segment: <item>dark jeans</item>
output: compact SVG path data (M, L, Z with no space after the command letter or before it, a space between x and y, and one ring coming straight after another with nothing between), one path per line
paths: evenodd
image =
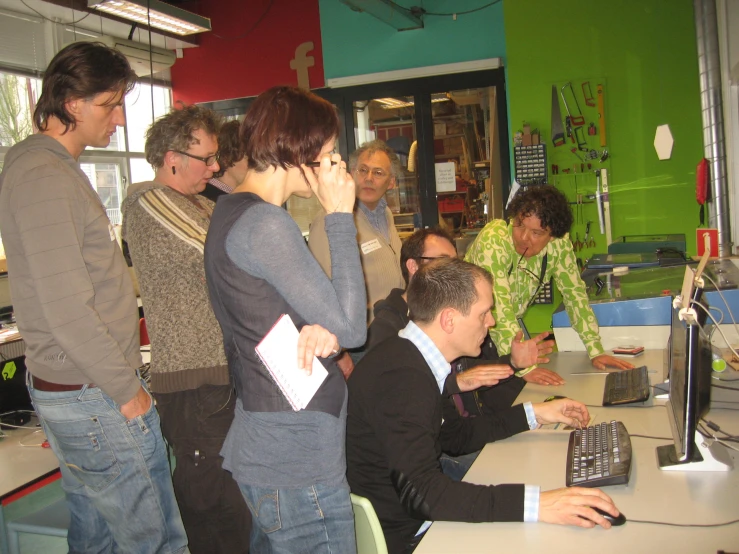
M251 516L238 486L228 471L222 468L221 448L232 421L236 397L231 386L206 385L193 390L155 395L160 416L163 434L173 448L176 460L173 482L175 493L189 542L191 554L239 554L248 552L251 530Z

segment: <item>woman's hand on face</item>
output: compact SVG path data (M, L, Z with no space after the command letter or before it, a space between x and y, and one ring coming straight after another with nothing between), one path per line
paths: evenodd
M325 358L338 352L340 348L336 336L324 328L319 325L306 325L300 330L298 341L298 368L304 370L309 376L312 372L313 357Z
M330 155L326 154L320 160L321 166L315 171L306 165L302 165L308 183L327 214L334 213L351 213L354 207L356 191L354 181L351 175L347 170L346 162L342 161L339 154ZM332 161L337 163L332 166Z

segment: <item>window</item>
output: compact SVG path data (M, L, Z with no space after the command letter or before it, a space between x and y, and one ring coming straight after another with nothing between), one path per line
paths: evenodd
M164 86L138 83L125 99L126 126L118 128L107 148L87 148L80 158L80 166L99 196L109 218L115 226L121 223L121 207L129 183L152 180L155 173L144 157L145 134L154 119L168 112L171 106L171 88ZM41 87L41 79L23 76L0 71L0 172L2 168L4 156L11 146L21 141L34 132L32 117Z

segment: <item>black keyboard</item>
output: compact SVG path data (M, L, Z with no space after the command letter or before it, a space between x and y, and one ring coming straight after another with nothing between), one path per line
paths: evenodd
M622 422L613 421L609 423L605 422L570 432L567 456L566 486L599 487L611 485L628 484L631 468L631 443L629 434Z
M634 369L616 371L612 372L607 375L604 389L603 402L603 406L617 405L645 401L649 398L650 392L650 386L647 367L642 366Z

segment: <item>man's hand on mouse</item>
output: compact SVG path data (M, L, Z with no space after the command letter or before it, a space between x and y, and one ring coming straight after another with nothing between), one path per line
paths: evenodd
M611 528L611 523L593 508L598 508L610 514L615 518L620 513L610 497L597 488L570 487L540 493L538 521L563 525L571 525L588 528L593 528L597 524L607 529Z
M586 406L582 403L568 398L562 398L548 402L538 403L532 405L538 424L564 423L574 428L586 427L590 420L590 416Z
M554 372L545 368L537 367L522 377L527 383L531 383L552 386L564 385L565 381L561 376Z

